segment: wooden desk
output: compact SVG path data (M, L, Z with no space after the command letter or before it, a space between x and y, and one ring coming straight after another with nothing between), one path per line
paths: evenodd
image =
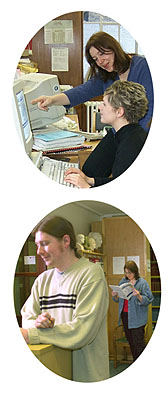
M91 146L91 148L81 150L71 151L66 152L62 153L47 154L48 157L52 159L60 160L64 160L71 163L79 163L80 170L85 162L90 154L95 148L100 141L100 140L87 141L87 139L84 143L84 146ZM77 124L76 128L71 131L77 132L80 131L78 117L77 113L73 115L67 115L68 118L72 120Z
M52 345L38 344L40 345L28 345L30 349L40 362L44 365L50 370L58 375L68 379L72 380L72 351L65 349Z
M86 146L90 146L91 144L91 148L86 149L79 151L78 150L78 154L79 166L81 170L82 168L82 167L85 162L91 153L93 151L100 141L101 140L97 140L93 141L85 141L84 145Z
M91 146L91 148L86 149L78 151L77 153L77 151L74 153L72 152L68 154L70 155L66 154L69 156L70 162L75 162L76 160L77 164L79 162L80 169L82 169L82 167L85 162L92 151L93 151L100 141L101 140L97 140L87 141L87 139L84 143L84 146ZM74 114L76 115L67 115L67 117L76 122L77 126L75 130L73 131L80 131L79 123L78 119L78 115Z
M68 162L75 163L79 163L80 170L88 157L92 151L93 151L100 141L101 140L96 140L94 141L86 141L84 142L84 146L91 146L91 148L80 150L72 151L56 154L48 154L47 156L52 159L61 160L65 160Z

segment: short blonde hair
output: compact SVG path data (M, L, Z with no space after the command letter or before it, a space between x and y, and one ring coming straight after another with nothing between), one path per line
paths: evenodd
M112 108L118 109L119 107L123 107L125 116L128 122L132 123L136 123L142 118L143 118L147 111L148 107L148 100L146 94L145 88L141 84L129 81L123 81L119 80L114 82L111 86L106 89L103 96L108 96L108 102L114 107Z

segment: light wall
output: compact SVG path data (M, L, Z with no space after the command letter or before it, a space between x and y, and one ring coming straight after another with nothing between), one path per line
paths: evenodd
M74 228L76 234L81 233L85 234L86 235L90 232L91 228L91 223L95 221L99 221L100 220L100 216L91 211L91 210L83 208L79 206L75 203L71 203L54 210L50 215L58 215L63 217L69 220L72 224Z

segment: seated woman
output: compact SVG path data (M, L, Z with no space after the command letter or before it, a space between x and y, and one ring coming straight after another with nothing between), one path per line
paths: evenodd
M116 178L124 172L134 162L141 150L147 138L148 134L137 122L147 113L148 103L144 87L137 83L118 80L113 83L111 87L107 88L105 92L102 104L100 104L99 108L101 115L101 122L113 126L108 128L107 129L107 134L92 152L84 164L82 170L70 168L66 171L65 181L73 184L80 188L89 188L105 184Z

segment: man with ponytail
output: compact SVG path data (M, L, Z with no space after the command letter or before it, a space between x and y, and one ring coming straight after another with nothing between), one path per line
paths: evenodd
M72 224L67 220L61 217L55 216L41 222L37 227L35 231L35 242L37 246L37 252L44 261L48 269L37 277L32 288L31 294L24 305L21 311L22 317L22 334L27 343L32 344L37 344L42 343L55 345L59 347L72 350L73 360L73 380L83 382L93 382L103 380L109 378L109 362L107 328L108 291L104 273L100 265L92 263L87 259L78 255L76 248L76 239L74 230Z

